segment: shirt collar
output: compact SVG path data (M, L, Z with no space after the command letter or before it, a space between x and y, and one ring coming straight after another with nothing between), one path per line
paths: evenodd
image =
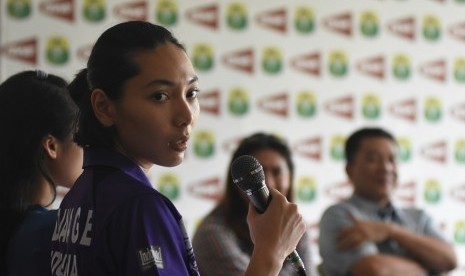
M94 166L108 166L116 168L133 177L145 183L150 183L146 175L141 168L130 159L120 153L110 149L101 147L96 148L84 148L84 157L83 168Z
M392 217L397 216L398 212L397 208L390 202L385 206L381 207L374 201L365 198L359 195L355 194L353 194L350 198L349 200L355 203L360 209L365 210L369 210L375 215L380 217L380 213L384 215L389 215Z

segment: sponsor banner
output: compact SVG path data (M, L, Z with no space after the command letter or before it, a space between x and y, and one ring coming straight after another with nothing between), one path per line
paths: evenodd
M459 212L465 205L465 116L465 39L464 0L400 1L378 1L368 0L346 1L331 0L321 1L264 1L123 0L3 0L0 12L0 81L21 70L39 69L58 74L69 80L85 66L95 40L101 32L117 22L141 20L163 25L172 31L184 45L199 79L200 87L199 100L201 115L193 131L183 164L173 168L156 167L148 174L153 186L173 201L182 212L189 235L193 234L197 223L222 196L228 166L233 152L244 137L259 131L277 134L287 140L295 162L294 188L296 201L303 212L312 236L315 262L320 262L317 244L319 218L327 206L351 196L352 186L345 173L344 143L351 131L363 126L382 126L395 135L398 147L396 159L400 180L392 198L401 205L423 208L431 214L457 248L465 244L465 219ZM140 250L141 265L151 265L162 259L158 248L144 248ZM459 263L465 263L465 252L459 252ZM454 276L465 272L463 266L450 274ZM60 191L58 204L66 191Z

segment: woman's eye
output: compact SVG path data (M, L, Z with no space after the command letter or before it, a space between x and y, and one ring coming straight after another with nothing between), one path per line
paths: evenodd
M164 101L168 99L168 96L164 93L157 93L153 95L152 98L156 101Z
M199 89L195 89L193 90L188 92L186 96L188 98L197 98L199 91Z

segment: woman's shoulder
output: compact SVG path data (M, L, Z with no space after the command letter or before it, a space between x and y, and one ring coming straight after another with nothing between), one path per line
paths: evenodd
M41 206L36 205L32 207L28 210L24 219L22 223L21 228L26 228L32 231L40 231L49 229L54 227L55 221L57 217L57 210L49 210Z
M29 209L18 230L12 239L10 245L15 248L36 248L49 247L51 238L55 224L55 221L57 217L57 210L48 210L39 206L35 206Z

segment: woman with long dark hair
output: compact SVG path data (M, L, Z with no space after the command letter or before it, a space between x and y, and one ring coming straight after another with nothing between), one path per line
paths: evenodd
M294 172L294 166L291 155L291 151L283 140L272 134L256 133L242 140L233 154L226 176L226 183L225 192L222 198L215 208L205 217L198 227L194 236L193 243L196 254L201 275L242 275L245 271L253 250L254 246L250 236L247 222L248 200L247 196L234 184L230 175L232 161L243 155L253 155L262 166L265 176L265 182L269 189L276 189L285 196L289 202L293 202L294 198L293 182ZM309 235L305 234L298 244L297 251L301 258L309 274L312 269ZM286 262L281 270L279 275L296 275L293 267Z
M40 71L25 71L13 75L0 85L0 180L1 198L0 203L1 239L1 275L50 275L50 251L52 234L57 214L57 210L48 210L56 197L58 185L70 188L82 171L82 149L73 142L73 134L75 129L78 110L69 93L66 81L60 77Z

